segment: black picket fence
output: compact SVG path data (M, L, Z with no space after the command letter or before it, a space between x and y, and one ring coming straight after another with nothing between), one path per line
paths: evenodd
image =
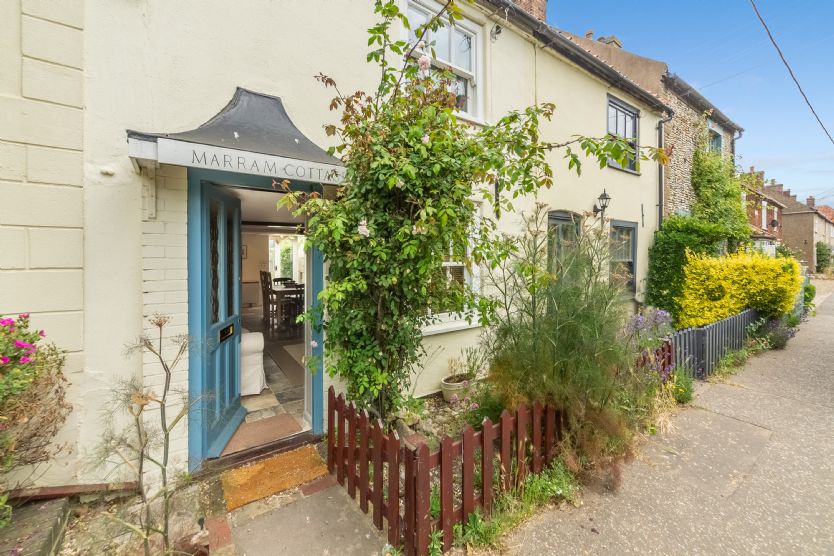
M748 327L759 318L755 310L749 309L738 314L701 327L684 329L676 332L671 338L675 366L691 369L695 377L703 379L711 375L723 356L732 351L741 349L744 345L747 335Z

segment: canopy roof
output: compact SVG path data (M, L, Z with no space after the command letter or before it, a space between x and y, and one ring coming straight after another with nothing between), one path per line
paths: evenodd
M264 175L333 183L333 179L322 179L322 172L330 169L341 175L341 162L309 139L294 125L287 113L280 98L238 87L231 101L219 112L207 122L192 130L168 133L153 133L127 130L130 156L136 160L177 164ZM287 172L280 172L277 168L285 168ZM196 150L195 146L208 148ZM310 171L302 173L305 168Z

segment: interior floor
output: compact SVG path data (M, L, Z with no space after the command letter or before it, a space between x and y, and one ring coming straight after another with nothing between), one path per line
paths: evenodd
M260 394L242 397L241 403L247 411L246 417L231 438L221 455L231 454L279 440L310 428L304 418L305 368L302 362L305 350L303 325L292 332L274 332L264 325L262 305L242 309L242 327L251 332L262 332L264 336L263 360L267 386Z

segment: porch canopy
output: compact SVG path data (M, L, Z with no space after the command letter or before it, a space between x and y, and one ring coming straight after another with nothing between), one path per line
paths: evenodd
M281 180L285 179L338 185L344 177L344 169L340 161L307 138L291 121L279 97L263 94L238 87L231 101L218 113L205 123L193 130L170 133L152 133L127 130L128 152L136 168L143 167L156 168L160 163L272 177Z

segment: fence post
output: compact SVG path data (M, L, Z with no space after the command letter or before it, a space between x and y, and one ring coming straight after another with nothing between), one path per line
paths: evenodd
M403 448L404 474L404 539L404 551L407 556L416 556L416 551L415 518L416 502L415 491L416 489L415 454L412 450Z
M447 436L441 440L440 449L440 522L443 533L443 538L444 550L449 550L453 542L453 528L454 520L453 513L454 509L453 498L453 456L452 458L453 440L451 437Z
M415 515L415 537L416 551L420 556L427 554L430 536L430 482L429 478L428 449L426 444L422 443L417 447L416 454L416 494L415 498L416 502Z
M693 329L695 333L694 352L694 361L696 365L696 371L697 375L700 379L706 378L707 371L706 366L706 333L704 328Z
M494 434L494 425L488 416L484 421L482 427L482 448L481 452L482 462L482 506L484 515L487 516L491 514L492 507L493 485L493 454L494 448L493 444Z
M332 474L334 471L334 445L335 401L335 391L332 385L328 390L328 419L327 424L328 428L327 449L327 461L328 471Z
M399 489L401 447L399 437L397 431L393 431L389 437L388 454L388 498L387 502L388 542L393 546L398 546L400 537L400 507L399 502L400 498Z

